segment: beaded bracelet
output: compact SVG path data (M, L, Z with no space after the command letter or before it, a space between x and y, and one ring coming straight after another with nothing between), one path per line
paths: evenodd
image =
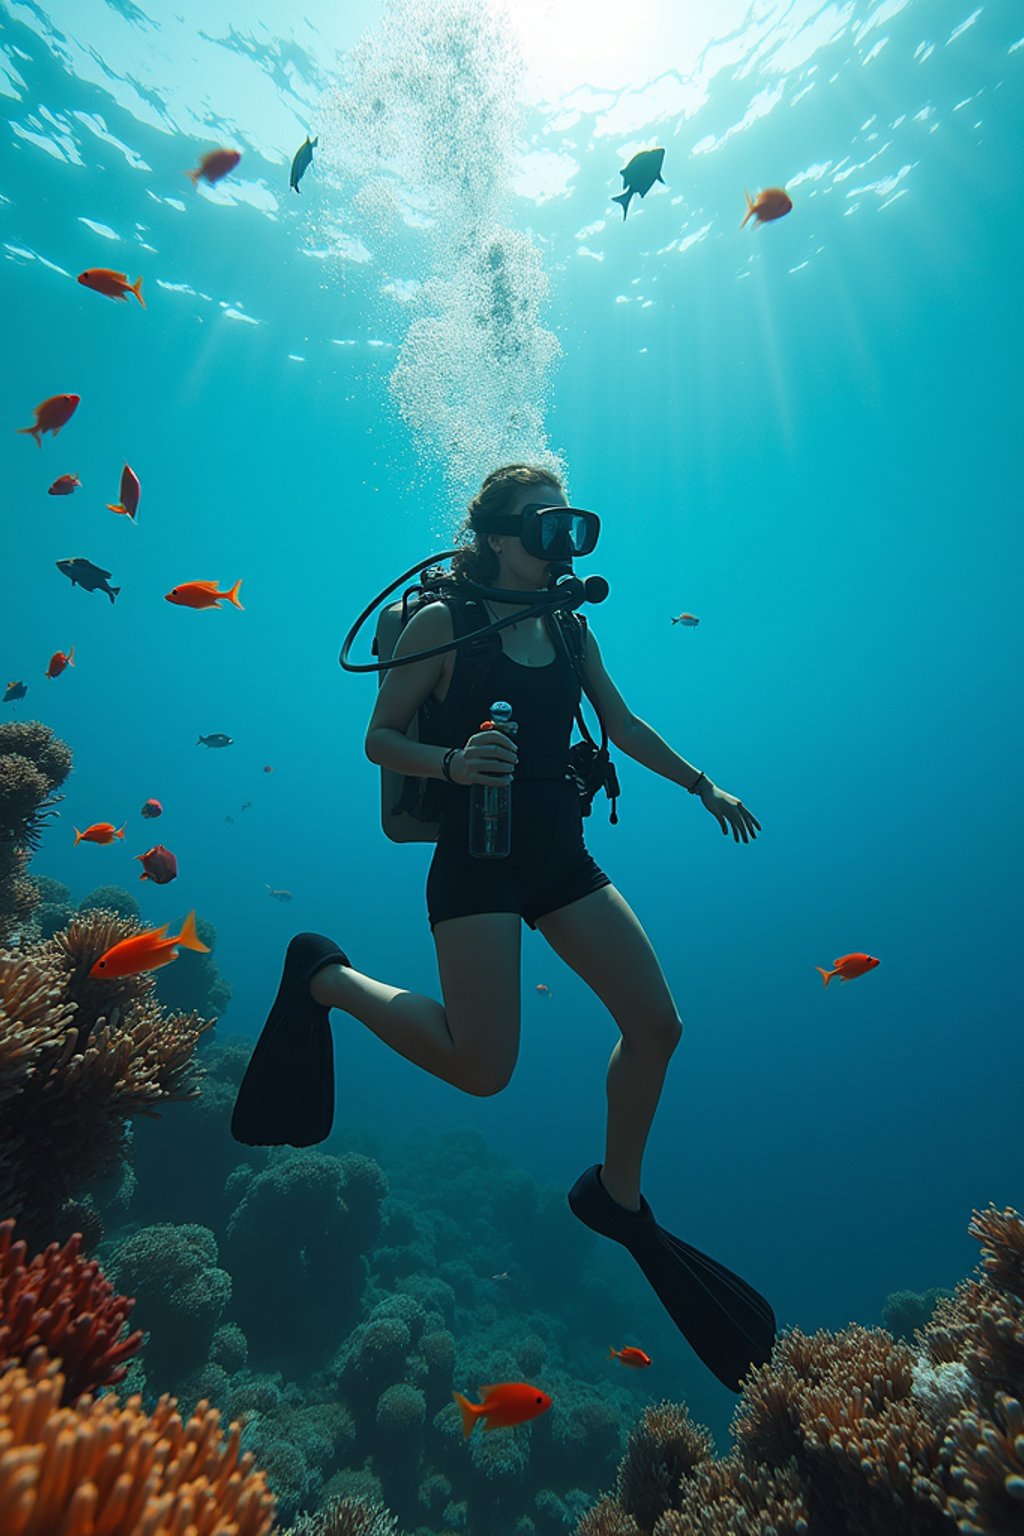
M706 776L704 772L700 771L697 778L692 786L691 786L687 792L692 794L696 793L701 782Z
M452 747L447 750L441 762L442 777L450 783L454 783L451 772L451 760L455 754L460 749L456 747Z

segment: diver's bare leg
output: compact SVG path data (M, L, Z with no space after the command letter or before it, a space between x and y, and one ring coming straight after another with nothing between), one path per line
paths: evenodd
M677 1011L651 944L632 910L614 887L608 886L538 920L537 927L563 960L574 969L608 1007L622 1034L611 1055L606 1081L607 1127L601 1182L615 1201L633 1212L639 1209L643 1156L668 1065L682 1032Z
M319 969L311 983L312 998L323 1006L341 1009L361 1021L382 1041L411 1062L463 1091L477 1095L495 1094L508 1082L518 1053L520 994L520 918L505 912L457 918L438 923L434 931L444 1005L427 996L390 986L338 963Z

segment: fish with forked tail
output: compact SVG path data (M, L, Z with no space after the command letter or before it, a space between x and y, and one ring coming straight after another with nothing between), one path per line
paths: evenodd
M624 220L627 215L630 202L634 195L644 198L655 182L665 183L661 173L665 152L664 148L659 147L637 152L621 171L625 190L611 200L622 205Z
M99 567L83 557L73 557L55 562L57 567L71 582L73 587L78 586L89 592L101 591L107 594L112 604L122 588L116 586L112 587L108 584L111 572Z

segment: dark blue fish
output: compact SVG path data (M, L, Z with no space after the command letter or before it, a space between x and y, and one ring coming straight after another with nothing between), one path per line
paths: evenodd
M68 577L73 586L79 586L88 591L104 591L113 603L121 588L108 586L108 582L111 572L104 570L82 556L56 561L57 568Z
M318 137L312 140L307 136L306 140L296 153L293 159L290 175L290 186L297 194L300 190L299 183L312 161L314 148L318 147Z
M21 681L12 681L8 683L7 688L3 696L3 702L18 701L24 699L27 693L27 686Z
M661 171L665 153L664 148L653 148L636 153L621 171L625 191L611 200L622 205L624 220L628 212L629 203L634 194L642 199L656 182L664 183Z
M199 735L196 745L202 744L209 748L223 748L233 744L233 739L229 736L222 733L213 733L207 736Z

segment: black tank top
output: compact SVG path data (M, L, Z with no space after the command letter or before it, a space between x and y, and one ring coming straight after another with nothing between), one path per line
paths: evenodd
M471 697L462 697L458 686L459 652L456 657L448 694L438 714L436 739L446 746L462 746L488 716L491 704L499 699L509 702L518 730L516 739L519 751L518 778L565 778L573 720L581 698L580 682L563 644L556 638L554 660L545 666L529 666L514 662L502 649ZM452 709L445 708L451 699Z

